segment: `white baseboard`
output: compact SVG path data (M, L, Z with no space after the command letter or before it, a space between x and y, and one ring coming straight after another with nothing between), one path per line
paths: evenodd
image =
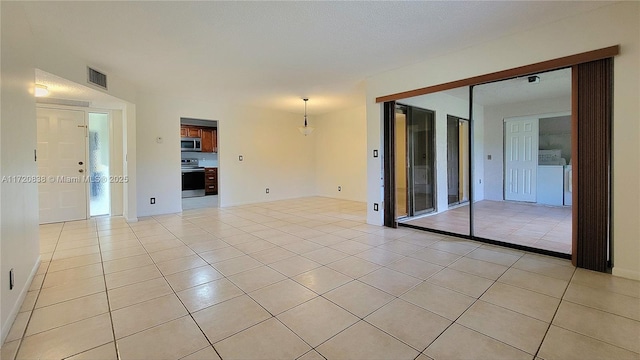
M0 347L2 343L3 344L17 316L27 294L31 286L33 280L38 270L41 263L41 257L39 256L27 280L26 284L19 295L18 300L14 305L11 311L7 320L2 326L0 336Z
M612 270L612 275L617 276L634 280L640 280L640 272L638 271L623 269L614 266Z
M138 222L138 218L137 217L131 218L129 218L125 217L126 222L131 223L133 223Z

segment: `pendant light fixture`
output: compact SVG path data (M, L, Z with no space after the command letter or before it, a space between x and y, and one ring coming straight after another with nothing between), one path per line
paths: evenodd
M304 98L303 100L305 105L304 112L304 126L298 128L299 131L306 136L312 133L314 129L313 127L309 126L308 127L307 114L307 104L308 98Z

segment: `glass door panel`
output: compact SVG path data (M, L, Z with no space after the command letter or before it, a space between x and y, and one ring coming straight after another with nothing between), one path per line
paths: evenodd
M407 135L406 112L404 108L396 109L395 136L395 172L396 194L396 218L402 218L408 216L408 205L407 160Z
M410 186L411 206L411 216L423 214L435 210L434 191L434 169L433 112L413 107L408 107L409 119L409 123L407 127L407 137L409 140L409 171L411 182Z
M89 165L90 187L89 191L90 199L89 210L90 208L90 216L110 215L110 208L109 155L110 151L109 140L110 142L109 134L110 130L108 114L102 113L89 113L88 117L89 137Z
M469 115L469 88L459 88L453 90L414 97L401 100L399 107L406 116L407 161L408 199L405 203L396 202L397 206L408 206L408 216L400 219L401 223L421 228L462 235L470 235L470 208L469 200L471 192L469 149L470 145L470 123L467 119ZM455 204L449 204L449 182L455 180ZM448 117L455 117L455 132L448 131ZM396 132L399 137L402 131L397 124ZM396 162L403 161L397 151ZM449 152L450 146L455 146L455 151ZM455 173L450 173L450 169L455 169ZM455 138L452 145L449 139ZM400 118L397 111L396 119Z
M473 86L474 129L484 129L483 139L474 139L473 149L475 168L473 187L473 236L480 238L567 254L572 252L572 217L571 202L566 200L565 193L571 190L567 180L571 167L571 69L563 69L537 74L539 82L529 83L527 77L511 79Z

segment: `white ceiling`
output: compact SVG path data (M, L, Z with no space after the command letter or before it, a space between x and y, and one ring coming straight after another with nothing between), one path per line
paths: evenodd
M35 37L83 58L105 73L127 79L140 91L205 101L213 99L301 113L303 97L309 97L309 114L317 114L350 106L364 99L363 81L366 77L422 61L440 55L552 22L606 5L611 2L556 1L401 1L309 2L305 1L155 2L89 2L25 2L24 6Z
M473 96L474 103L486 106L491 106L536 100L571 97L571 70L567 68L543 73L531 74L539 77L539 83L529 83L527 76L484 84L475 86ZM468 101L469 97L469 87L463 87L445 91L445 93Z

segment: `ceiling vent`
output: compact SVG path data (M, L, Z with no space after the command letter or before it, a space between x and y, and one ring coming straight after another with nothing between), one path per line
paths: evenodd
M88 71L88 83L92 84L101 88L105 90L107 90L107 75L101 72L89 67L87 67Z

